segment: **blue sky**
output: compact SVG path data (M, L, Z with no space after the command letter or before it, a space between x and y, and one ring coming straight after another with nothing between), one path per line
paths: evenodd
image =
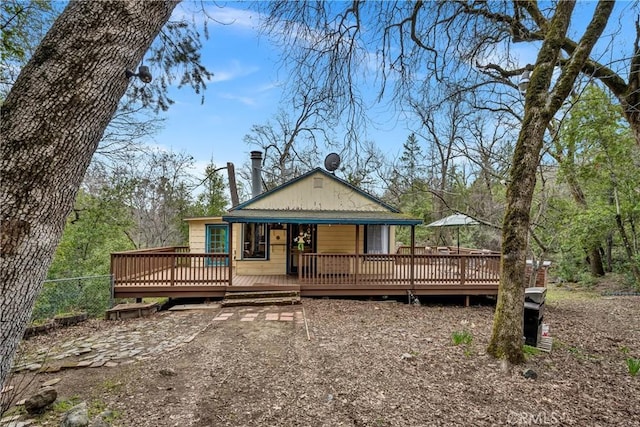
M245 143L243 139L254 124L264 124L278 112L283 87L288 77L287 72L280 67L278 49L270 44L266 37L260 37L257 30L256 13L240 9L238 3L222 8L211 8L210 12L218 21L232 24L222 25L214 22L209 24L209 39L204 41L203 60L205 66L214 73L214 77L207 85L204 104L201 104L201 97L188 87L178 90L172 87L170 95L175 102L164 116L165 120L164 127L158 134L152 136L152 144L176 151L183 151L195 157L199 172L212 159L218 166L230 161L236 165L236 169L248 162L250 151L256 148ZM374 140L388 158L395 158L399 153L410 132L406 124L398 122L395 117L387 117L380 128L369 128L369 139ZM333 151L327 147L325 155ZM178 14L191 13L177 10ZM389 110L381 106L380 110Z
M259 37L257 13L242 9L242 4L230 2L221 7L207 2L208 11L217 21L230 24L226 26L212 21L209 26L210 39L204 41L203 62L215 75L204 94L205 102L201 105L201 98L188 87L179 90L172 88L170 94L175 103L164 116L166 120L163 128L149 143L165 148L190 154L197 161L197 171L202 171L211 158L218 165L224 165L228 160L236 164L236 170L248 162L249 152L255 148L244 143L243 138L254 124L264 124L276 114L280 105L282 90L288 76L286 71L279 66L279 50L270 44L266 37ZM375 108L375 114L383 126L369 129L368 140L374 141L388 160L392 160L401 154L402 146L410 132L411 124L403 122L393 115L392 109L381 106ZM622 2L616 8L625 8L627 12L622 23L616 18L612 18L608 30L603 38L601 51L614 56L621 52L630 53L629 47L618 44L606 47L607 35L622 27L632 31L637 10L628 7L630 3ZM514 49L519 54L521 65L535 61L536 53L531 47L516 45ZM595 2L580 2L576 10L578 14L586 13L588 17ZM182 4L175 12L190 18L194 15L187 4ZM587 23L574 20L577 27ZM331 151L327 147L325 155Z
M233 22L229 25L209 24L210 38L204 42L203 63L215 76L207 85L204 104L200 103L202 98L188 86L179 90L172 88L170 95L175 103L167 112L164 127L154 138L156 144L178 151L183 151L193 156L201 168L213 158L216 164L223 165L229 160L240 166L248 157L249 148L243 141L243 136L248 133L253 124L263 123L271 117L280 99L280 84L275 68L276 52L263 40L258 39L250 13L229 8L212 10L221 22Z

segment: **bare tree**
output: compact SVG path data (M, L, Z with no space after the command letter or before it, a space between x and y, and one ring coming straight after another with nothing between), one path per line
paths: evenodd
M349 183L362 189L372 194L378 194L382 193L382 189L378 187L382 173L389 168L382 153L373 141L364 141L363 143L347 145L340 153L341 160L338 174Z
M133 227L127 231L127 236L135 248L144 248L184 244L183 219L189 211L193 200L189 191L193 184L194 178L190 173L193 163L193 158L187 154L156 150L146 153L142 153L115 167L111 184L121 203L126 205L134 222Z
M263 163L263 179L266 183L267 188L272 188L285 182L300 174L312 169L318 165L319 149L316 138L317 133L323 134L325 130L304 121L310 118L308 110L302 109L294 120L286 112L280 111L273 121L259 125L253 125L249 134L245 135L244 140L247 144L259 147L264 154Z
M279 1L265 5L270 14L266 28L282 36L289 46L286 59L300 65L295 69L305 77L314 76L320 88L336 110L352 112L361 106L357 92L352 89L353 73L365 57L368 61L376 51L381 78L381 94L393 81L396 101L401 102L418 87L426 94L450 96L461 91L488 92L492 99L483 98L486 105L511 105L516 86L510 79L522 73L524 67L514 67L509 48L510 43L536 40L537 58L532 67L531 82L527 91L522 126L513 154L507 189L507 202L502 231L503 258L499 296L489 353L516 363L524 360L521 343L525 261L532 199L538 162L547 126L570 92L579 73L589 70L591 51L607 25L614 3L603 1L597 4L588 26L578 42L571 42L567 33L575 4L571 1L557 2L541 12L534 1L502 2L462 1L410 2L291 3ZM509 93L490 90L504 84L513 88ZM349 118L358 116L350 112Z
M315 85L312 80L300 82L291 89L283 102L290 106L291 114L281 109L273 120L261 125L253 125L250 133L245 136L244 140L247 144L259 147L264 154L263 165L263 179L268 183L268 187L279 185L292 178L317 166L319 162L321 147L333 145L333 135L330 124L332 113L327 110L327 105L323 98L316 97Z

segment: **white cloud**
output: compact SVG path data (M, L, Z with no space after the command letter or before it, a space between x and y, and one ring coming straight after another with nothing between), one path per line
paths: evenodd
M235 26L247 29L255 29L260 21L260 14L254 11L245 10L228 7L219 7L213 6L207 9L207 14L216 21L222 24Z
M278 89L282 86L282 83L278 82L274 82L276 83L270 83L259 86L256 90L257 92L262 93L268 92L273 90Z
M237 101L245 105L250 106L256 106L257 104L256 100L254 98L241 96L227 93L225 94L220 94L220 97L224 99L232 100Z
M259 71L260 68L257 66L243 66L238 60L233 60L225 69L221 69L217 70L213 68L214 77L210 80L212 83L216 83L228 81L241 77L247 76Z

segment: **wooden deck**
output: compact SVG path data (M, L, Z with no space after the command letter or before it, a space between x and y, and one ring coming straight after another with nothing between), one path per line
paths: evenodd
M406 295L409 290L415 295L496 295L498 290L500 257L496 254L428 254L416 255L306 254L300 260L298 275L268 275L250 276L233 274L230 285L229 280L228 254L192 254L185 252L142 252L127 255L115 254L112 258L112 272L114 276L114 294L115 298L170 297L222 297L228 291L296 289L304 296L359 296Z

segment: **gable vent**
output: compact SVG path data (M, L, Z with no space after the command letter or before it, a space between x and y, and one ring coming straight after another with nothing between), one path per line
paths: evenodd
M323 188L323 178L319 177L317 177L313 179L313 188Z

